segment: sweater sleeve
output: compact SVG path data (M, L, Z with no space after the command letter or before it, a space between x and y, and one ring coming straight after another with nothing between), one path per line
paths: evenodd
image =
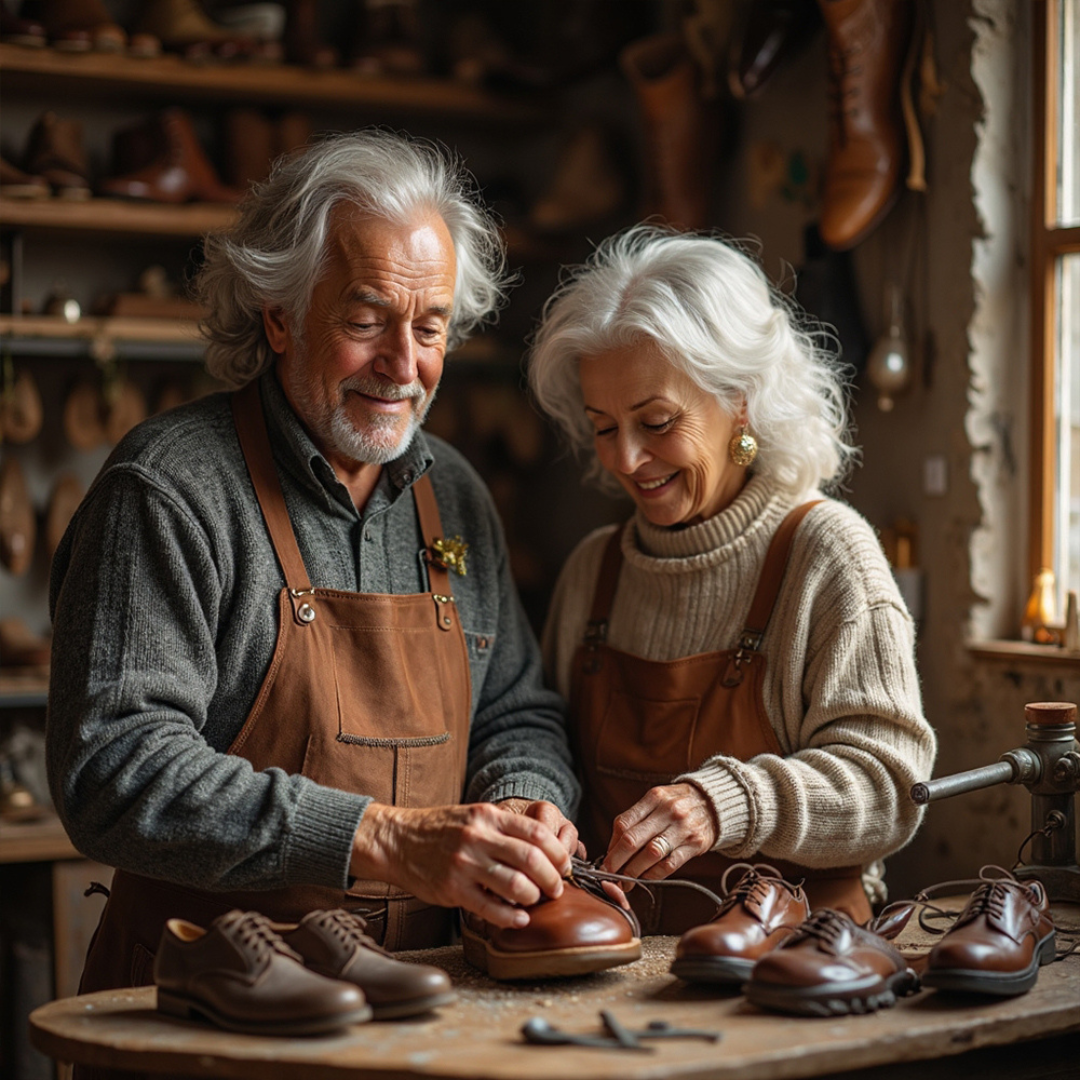
M774 670L767 682L766 708L785 753L759 755L746 762L720 755L680 778L700 786L713 805L722 831L715 850L737 859L755 853L813 868L870 863L904 846L913 836L924 812L908 796L912 784L930 775L936 751L935 734L923 715L914 654L914 630L872 531L862 520L844 522L849 538L842 556L818 542L822 525L805 540L788 573L800 583L778 606L764 648Z
M217 751L202 737L218 681L216 639L220 613L227 599L221 578L229 573L214 556L214 543L182 500L136 465L108 468L80 509L54 561L51 599L54 639L47 736L49 782L60 818L79 851L109 865L206 889L270 888L298 884L345 886L354 830L369 800L272 769L256 772L245 758Z

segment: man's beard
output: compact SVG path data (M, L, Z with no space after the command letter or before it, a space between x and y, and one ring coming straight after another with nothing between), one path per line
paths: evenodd
M306 378L294 391L315 433L329 448L354 461L383 466L407 452L421 426L435 398L435 391L426 394L422 384L417 380L405 386L371 377L353 376L338 384L339 400L332 408L315 401L311 383ZM350 417L346 402L349 391L391 400L410 400L415 403L401 434L401 415L382 415L375 413L367 417L362 428L357 428Z

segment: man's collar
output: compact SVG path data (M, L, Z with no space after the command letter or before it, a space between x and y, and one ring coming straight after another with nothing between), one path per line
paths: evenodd
M262 395L272 442L277 447L284 446L286 463L303 482L317 489L324 497L328 495L354 509L348 490L338 479L328 461L316 446L294 411L277 377L275 369L271 368L262 378ZM419 431L403 455L384 466L383 475L394 490L387 493L391 499L408 488L432 466L434 459L423 432Z

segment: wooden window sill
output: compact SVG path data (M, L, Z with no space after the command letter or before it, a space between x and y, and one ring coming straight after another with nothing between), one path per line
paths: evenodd
M968 651L977 658L986 660L1030 663L1041 666L1048 665L1074 667L1080 670L1080 651L1067 651L1057 646L1036 644L1022 641L988 639L988 640L968 640L967 645Z

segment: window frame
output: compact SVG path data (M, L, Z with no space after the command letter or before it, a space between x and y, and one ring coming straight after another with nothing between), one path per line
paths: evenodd
M1060 91L1060 44L1058 30L1062 0L1044 0L1033 5L1033 108L1034 158L1031 230L1031 406L1031 424L1029 581L1033 581L1040 568L1053 566L1055 496L1058 484L1055 448L1055 345L1057 321L1056 286L1056 261L1063 255L1080 252L1080 225L1064 227L1057 225L1058 104Z

